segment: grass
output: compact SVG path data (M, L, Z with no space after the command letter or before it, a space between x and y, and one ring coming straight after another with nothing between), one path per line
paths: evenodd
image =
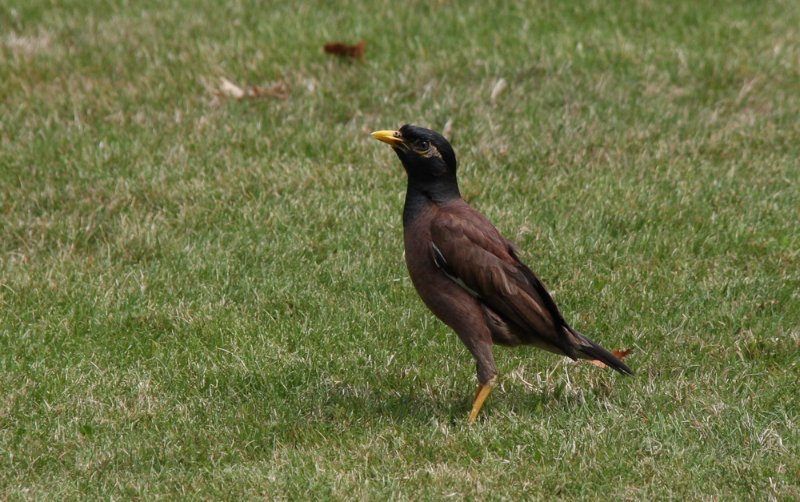
M798 356L800 352L800 9L796 2L508 2L499 7L461 1L318 3L30 1L0 7L0 422L0 499L163 498L506 499L800 499ZM411 288L402 259L400 214L405 180L396 157L367 133L411 122L441 130L449 120L460 165L462 192L512 240L551 289L574 326L610 348L632 347L633 379L531 350L495 350L502 379L474 427L465 424L474 384L474 363L454 335L428 313ZM289 84L289 99L225 100L209 92L222 77L243 85ZM352 64L322 54L323 42L367 40L366 61ZM501 77L509 84L493 103L490 92Z

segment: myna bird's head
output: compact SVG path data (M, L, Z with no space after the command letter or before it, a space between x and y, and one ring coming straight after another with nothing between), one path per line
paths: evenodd
M397 131L387 130L373 132L372 136L376 139L390 145L399 157L408 175L410 181L416 183L438 185L444 183L455 183L457 164L455 153L447 140L437 132L424 128L406 124Z

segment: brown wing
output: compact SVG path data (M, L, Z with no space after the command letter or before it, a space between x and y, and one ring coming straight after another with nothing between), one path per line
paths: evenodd
M512 247L485 217L464 203L460 205L442 208L431 222L432 253L439 268L501 317L506 322L528 337L527 343L532 343L576 358L575 349L579 343L572 334L551 297L540 281L516 256Z

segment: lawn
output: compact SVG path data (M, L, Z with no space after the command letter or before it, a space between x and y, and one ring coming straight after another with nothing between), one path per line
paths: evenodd
M284 2L11 0L0 5L0 499L258 498L287 499L799 499L800 488L800 2L487 2ZM464 198L490 217L553 292L569 322L607 348L631 348L632 378L530 349L495 349L501 380L473 427L465 422L475 387L474 362L457 337L427 311L408 280L402 254L401 212L406 178L396 157L368 133L408 122L448 132L459 158ZM326 41L366 42L363 62L324 54ZM235 99L223 78L256 96Z

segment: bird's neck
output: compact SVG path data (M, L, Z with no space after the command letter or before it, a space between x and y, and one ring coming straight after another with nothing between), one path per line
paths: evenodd
M456 199L460 199L461 195L459 190L458 185L455 181L450 181L437 184L425 183L424 185L416 183L412 180L409 180L406 195L403 214L403 224L407 225L421 212L433 205L442 204Z

